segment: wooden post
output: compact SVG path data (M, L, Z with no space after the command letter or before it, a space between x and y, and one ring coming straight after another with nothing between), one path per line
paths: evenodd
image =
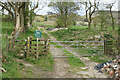
M27 58L28 56L30 48L29 50L30 47L30 43L29 45L30 39L30 37L28 37L27 40Z
M25 58L27 58L27 41L25 44Z
M48 52L50 49L50 40L48 38Z
M11 49L11 38L9 38L9 52Z
M47 41L45 39L45 43L44 43L45 45L44 50L45 48L44 52L46 52Z
M6 33L6 50L8 53L8 39L7 30Z
M50 44L50 40L48 38L48 53L49 55L49 50Z
M37 60L39 55L38 52L38 42L39 38L37 38L37 44L36 48L37 46L36 55Z
M104 40L104 54L107 55L107 40Z
M12 40L12 52L14 49L14 41L15 37L13 37Z
M27 39L26 45L25 49L26 48L25 54L25 58L29 57L28 56L29 48L29 36Z
M31 47L32 41L32 37L30 37L30 54L31 52Z

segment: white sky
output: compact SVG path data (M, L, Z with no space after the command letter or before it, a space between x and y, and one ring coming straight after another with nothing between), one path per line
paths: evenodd
M47 12L54 12L54 10L49 7L48 7L49 2L51 2L51 1L59 1L59 2L62 1L65 2L65 1L67 2L67 1L70 1L70 0L39 0L39 1L41 4L39 5L39 8L42 8L41 10L38 11L38 9L35 12L38 11L37 14L39 14L39 15L46 15L47 14ZM109 4L109 3L117 2L114 4L112 9L113 11L117 11L120 10L120 8L118 9L118 4L120 5L120 0L97 0L97 1L100 1L100 9L102 9L102 10L106 10L104 4ZM84 8L81 11L77 11L79 15L85 15L85 11ZM73 0L77 2L81 2L81 1L88 1L88 0ZM37 2L37 0L31 0L32 2ZM11 0L11 1L16 1L16 0ZM6 1L6 0L2 0L2 1ZM24 1L27 1L27 0L24 0ZM91 1L94 1L94 0L91 0ZM42 6L45 6L42 8ZM19 0L17 0L18 2ZM22 0L20 0L21 2ZM119 3L118 2L119 2Z
M105 8L104 4L109 4L115 2L116 2L113 6L112 10L114 11L118 11L118 1L120 1L120 0L98 0L100 3L100 9L104 10L108 10L106 9ZM55 11L50 8L51 7L46 6L49 4L48 0L44 0L44 2L47 2L47 4L43 4L44 6L45 7L41 10L37 12L37 14L42 15L46 15L48 11L49 12L53 12ZM83 8L82 11L78 11L78 14L81 15L85 15L85 12ZM79 2L79 0L74 0L77 1ZM40 8L42 6L41 4ZM91 0L93 1L95 0ZM81 1L82 0L80 0L80 1ZM87 1L89 0L86 0ZM83 1L84 1L84 0L83 0Z

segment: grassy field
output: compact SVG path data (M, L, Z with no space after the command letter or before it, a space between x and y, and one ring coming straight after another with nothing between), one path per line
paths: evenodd
M50 34L57 38L57 40L62 41L89 41L90 39L90 37L98 36L102 34L102 36L107 37L104 35L109 35L113 38L110 39L114 40L117 40L118 32L117 30L119 29L116 27L116 30L112 30L112 28L111 27L107 29L102 30L97 28L91 28L91 30L88 29L87 26L69 26L68 29L59 30L54 32L49 32ZM96 62L102 63L108 61L109 60L109 56L108 58L107 56L103 54L103 55L98 56L90 57L90 59ZM84 50L79 47L79 50L78 51L81 56L84 52L87 56L87 54L93 54L94 52L95 51ZM98 40L101 41L101 39ZM92 40L90 41L95 41L93 40ZM98 47L99 49L99 46Z
M50 33L58 39L58 40L69 41L79 40L83 40L83 41L87 40L91 37L95 36L96 35L100 35L102 32L104 36L106 34L112 35L112 37L116 38L117 34L118 34L117 30L112 31L114 30L99 30L93 29L89 30L88 28L81 26L83 27L77 27L79 28L75 27L71 27L68 29L63 30L59 30L55 32Z
M44 25L42 26L51 27L55 27L55 25L47 23L47 24L44 22L45 23L41 22L43 23L39 22L35 22L32 24L39 26Z
M3 71L2 77L5 78L17 78L26 77L20 73L21 69L25 67L23 64L14 60L15 58L20 59L22 58L16 55L18 54L15 52L9 51L8 53L6 50L6 40L5 36L6 30L9 36L13 30L14 26L11 22L2 22L2 47L3 55L6 56L6 62L3 63L2 66L7 72L5 74ZM39 57L37 61L34 57L23 58L21 59L31 64L36 66L39 65L42 71L52 71L53 69L53 63L54 65L52 54L51 56L51 52L47 57ZM34 36L34 31L38 29L33 25L32 26L29 30L27 30L25 34L21 34L18 36L22 36L17 38L18 39L25 39L29 36L32 36L34 40L35 39L36 39ZM48 37L41 29L42 33L42 38L43 36L46 40ZM28 73L30 72L26 70L26 74L27 72L30 77L32 75ZM24 44L22 41L21 44Z

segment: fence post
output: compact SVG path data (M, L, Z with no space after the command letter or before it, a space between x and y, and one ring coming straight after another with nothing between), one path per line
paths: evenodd
M29 45L30 39L30 37L28 37L27 40L27 57L28 57L30 44Z
M77 40L77 51L78 49L79 44L78 46L78 44L79 42Z
M8 51L12 50L11 49L11 38L9 38L9 46Z
M6 33L6 50L8 53L8 39L7 30Z
M25 47L25 58L27 58L27 42L26 40Z
M32 41L32 37L30 37L30 53L31 51L31 47Z
M50 41L48 38L48 53L49 53Z
M46 52L47 43L46 39L44 44L45 44L44 50L45 48L44 52Z
M37 60L39 55L38 52L38 42L39 38L37 38L37 44L36 48L37 46L36 55Z
M14 41L15 37L13 37L12 40L12 52L14 49Z
M29 57L28 56L29 48L29 37L27 37L27 41L25 47L26 45L25 49L26 48L25 54L25 58Z
M107 55L107 40L104 40L104 54Z

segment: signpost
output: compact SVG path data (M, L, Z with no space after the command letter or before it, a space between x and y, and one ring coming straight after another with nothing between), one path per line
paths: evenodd
M36 38L37 38L37 49L38 51L38 42L40 37L41 39L41 31L36 30L34 33ZM39 55L37 51L36 55L37 60Z
M41 38L41 31L36 30L34 33L36 38Z

